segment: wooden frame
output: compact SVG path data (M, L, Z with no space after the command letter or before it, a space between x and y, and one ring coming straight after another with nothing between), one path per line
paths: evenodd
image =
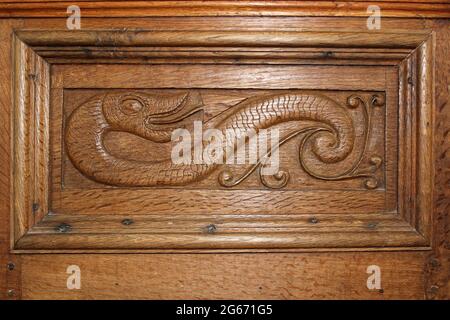
M78 5L82 11L84 17L134 17L197 16L306 16L319 17L323 16L348 17L368 17L367 11L368 5L377 5L381 9L383 17L399 17L446 18L450 17L450 6L442 1L436 0L420 1L414 0L412 5L404 0L387 0L367 2L342 0L337 2L333 1L278 1L274 2L241 0L229 1L216 0L202 1L189 1L189 5L182 1L129 1L122 3L114 1L72 1L69 5ZM6 4L0 3L0 17L65 17L68 1L46 1L34 0L30 3L24 4L14 0Z
M434 41L433 34L425 33L306 32L160 31L114 31L108 30L72 31L43 31L21 30L14 33L14 78L13 165L12 175L14 187L12 206L13 235L11 249L26 252L37 250L67 250L71 251L90 250L206 250L210 249L251 250L347 249L361 247L371 249L396 249L401 248L430 249L433 185L433 53ZM321 222L312 230L310 214L296 217L295 224L302 232L280 234L271 232L263 220L258 227L268 228L266 233L226 233L226 226L244 222L246 217L230 217L213 221L220 231L210 235L196 220L186 223L198 231L194 234L173 234L161 225L165 218L141 221L145 232L135 233L120 223L120 219L106 216L90 220L82 216L59 215L48 210L48 140L50 70L52 65L63 63L119 63L123 61L141 63L150 59L153 63L187 63L194 58L197 63L232 63L238 59L240 64L289 64L384 65L399 69L399 118L407 121L399 123L400 148L399 161L403 165L398 173L399 210L391 213L348 215L314 215ZM112 228L117 232L97 233L102 224ZM293 224L292 218L279 216L280 223ZM67 224L71 229L54 229ZM77 232L79 226L83 226L81 233ZM184 220L180 219L177 223L186 224ZM140 51L131 49L139 46Z

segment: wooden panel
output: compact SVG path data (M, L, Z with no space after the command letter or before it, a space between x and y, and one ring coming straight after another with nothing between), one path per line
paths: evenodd
M381 67L348 67L344 69L333 66L290 66L284 67L262 66L255 70L255 67L245 66L210 66L206 69L202 66L151 66L117 65L113 67L115 72L111 73L111 65L98 65L94 67L87 65L81 65L76 68L62 67L57 66L54 71L56 73L61 69L63 81L60 85L66 88L121 88L132 83L134 88L150 88L154 87L165 88L198 88L259 89L263 90L269 88L286 89L295 88L310 89L371 90L384 90L386 83L385 77L386 69ZM369 72L373 78L369 85L365 80ZM158 77L163 71L165 75L163 78ZM93 72L96 77L89 77Z
M448 186L450 179L450 90L449 82L450 74L450 62L448 58L448 53L450 49L450 29L447 22L436 22L436 43L437 41L436 54L436 75L436 87L435 91L436 101L436 114L434 142L435 146L435 188L433 226L433 252L429 255L424 269L426 276L426 297L429 299L449 299L450 295L450 283L449 279L450 269L450 251L448 245L450 225L449 217L450 209L450 189Z
M229 130L240 123L239 117L246 109L257 112L259 108L267 109L271 103L274 109L277 105L288 104L290 98L294 104L296 99L317 100L317 104L328 102L336 117L323 118L334 125L340 125L338 115L348 116L348 122L343 121L342 125L353 122L355 132L351 142L353 150L346 158L339 162L321 166L315 163L311 152L301 155L305 158L304 171L298 164L298 157L292 156L297 153L298 145L293 138L282 138L300 130L319 129L314 122L315 115L304 114L298 123L291 122L298 119L292 118L270 127L279 130L280 139L285 141L279 151L280 167L289 170L289 180L283 190L320 189L343 189L364 190L364 179L346 179L344 172L355 164L361 156L376 156L385 162L383 134L386 123L384 105L370 108L370 119L365 117L363 106L352 108L348 107L348 99L360 99L368 104L376 95L385 101L384 95L377 93L352 92L276 90L269 91L259 90L148 90L144 91L128 90L111 91L95 90L91 92L82 90L64 91L64 111L63 121L58 114L49 121L56 124L52 133L57 137L65 135L65 140L68 150L64 150L61 168L64 176L59 180L58 170L54 170L54 180L62 182L65 190L121 185L116 179L121 177L120 173L105 172L103 179L94 177L88 173L93 171L87 165L79 163L85 156L89 140L86 134L90 128L82 117L74 118L83 109L88 108L89 101L99 99L104 96L116 95L120 97L154 99L159 103L186 99L186 112L192 112L189 118L182 119L180 123L193 133L191 122L196 121L202 124L202 133L211 128ZM172 132L173 126L160 127L154 136L144 139L125 131L112 131L103 137L105 147L114 157L144 162L149 160L160 161L166 160L171 155L171 150L179 142L158 143L163 135ZM183 183L183 188L191 188L217 190L231 185L220 181L217 177L221 174L212 168L212 174L206 173L185 183L178 181L161 178L156 185L176 187ZM240 182L235 182L235 186L247 189L260 189L266 187L252 175ZM142 174L134 180L131 179L121 186L156 186L148 179L144 179ZM385 182L380 169L373 167L373 173L360 178L374 178L380 188L384 188ZM245 173L249 166L230 164L227 170L234 172L236 179ZM269 120L251 126L264 128L271 121ZM257 154L258 142L247 145ZM57 129L62 120L65 124L66 132ZM53 162L58 165L59 153L55 152ZM254 68L249 73L249 77L261 71ZM360 169L364 169L369 159L361 159L363 163ZM191 76L195 78L195 70L187 69ZM80 136L70 128L85 132ZM397 148L393 142L388 148ZM246 81L242 81L241 86L248 85ZM290 86L298 86L294 80ZM270 139L271 134L270 130L266 133ZM146 168L144 172L150 172L151 168ZM305 172L307 167L311 175ZM258 104L251 109L253 103ZM320 175L324 179L316 179ZM56 144L62 143L55 139ZM247 158L250 151L246 150ZM342 128L347 131L352 128Z
M4 125L0 125L0 216L1 220L0 227L0 299L19 299L21 294L20 275L20 256L10 255L10 248L12 243L10 221L10 205L11 177L10 166L11 160L10 147L11 135L9 123L11 123L10 103L12 98L11 95L11 68L10 64L11 60L11 48L10 35L6 32L0 35L0 93L0 122ZM11 21L0 20L0 30L9 30L13 24ZM14 264L14 269L11 270L10 263Z
M445 248L449 197L444 186L448 176L447 168L448 156L446 140L448 111L448 99L447 76L449 72L447 55L448 49L448 21L383 18L383 28L393 28L405 31L417 30L427 28L437 30L436 78L437 82L436 99L436 141L435 151L437 163L436 167L433 252L429 256L421 253L339 253L296 254L297 259L315 267L304 273L302 268L289 268L296 263L288 259L279 259L279 254L264 254L267 260L249 263L245 273L250 275L260 270L249 284L250 290L236 286L237 280L227 286L202 287L201 275L213 270L209 282L223 278L226 272L245 265L246 259L240 260L234 255L228 255L237 264L218 272L221 262L217 260L213 269L208 265L194 276L188 269L179 273L191 281L163 282L164 286L159 286L161 279L151 282L158 292L151 292L152 286L140 285L147 282L147 277L142 276L153 261L164 270L177 261L186 264L202 261L203 255L188 254L182 259L176 260L176 255L165 255L170 264L159 263L161 255L117 255L77 255L68 254L35 256L25 255L23 278L24 298L56 298L64 294L66 277L65 271L66 263L71 263L71 258L79 259L76 263L86 262L86 266L94 268L98 263L118 272L107 273L88 270L88 277L93 280L80 291L66 293L80 298L100 297L120 298L129 293L131 297L186 297L225 297L260 298L276 296L282 298L296 297L317 298L327 297L336 298L377 298L381 296L391 298L448 298L448 249ZM342 19L292 18L281 19L269 18L262 19L204 18L190 18L168 19L161 18L143 19L119 19L115 20L85 19L83 28L102 28L114 26L144 27L155 29L179 28L183 26L190 26L196 29L216 29L245 27L245 29L254 28L326 29L353 28L365 29L366 19L346 19L344 24ZM365 289L365 278L355 280L352 264L344 262L348 260L353 261L357 264L382 263L382 269L394 270L383 280L383 288L390 287L384 293L360 291ZM10 78L8 41L3 41L0 45L5 56L1 83L6 85L1 99L5 112L0 113L2 120L10 116L10 91L7 87ZM65 19L30 19L25 21L17 20L11 23L17 28L25 26L29 28L65 28ZM337 272L337 278L343 279L335 282L321 281L330 277L322 266L327 258L345 265L342 272ZM0 214L4 222L9 221L9 178L1 179L1 194L5 201ZM272 278L271 291L256 290L258 281L266 275L272 275L277 266L282 270L291 270L284 278L277 272ZM137 273L139 281L133 282L124 291L122 284L113 289L104 283L123 284L128 278L129 271ZM13 277L19 273L8 273L8 282L20 296L20 280L16 283ZM2 177L9 177L9 157L4 158L1 166ZM6 145L9 140L8 126L0 128ZM54 261L58 261L55 272L45 271ZM276 266L268 263L268 268L260 268L272 258L277 262ZM294 282L282 279L302 279L301 286ZM45 294L40 293L39 282L34 280L40 278ZM5 278L0 277L0 283L7 287ZM14 260L19 260L22 255L12 254ZM58 278L57 284L51 280L55 274ZM2 20L2 29L10 30ZM11 38L7 31L4 35L6 40ZM2 290L1 296L6 297L6 292ZM185 287L176 287L181 282ZM364 269L358 267L357 274ZM241 279L236 273L234 279ZM205 291L204 295L194 293ZM261 257L252 253L251 257ZM342 274L349 275L344 280ZM409 271L399 273L400 269ZM2 223L3 228L9 223ZM110 263L102 262L109 259ZM98 294L97 287L101 288Z
M23 280L23 298L30 299L124 299L349 299L423 299L422 253L358 253L349 253L296 254L290 253L268 254L253 254L163 255L158 254L149 256L135 255L28 255L24 257ZM366 272L367 266L377 264L381 268L382 293L378 290L368 290L366 286L368 276ZM66 267L74 264L80 266L82 283L80 290L67 290L66 285L67 278Z
M430 147L432 63L432 37L424 32L412 33L259 32L125 31L19 31L15 33L16 102L15 141L16 249L102 249L225 248L366 247L425 247L429 238L430 174L430 159L420 154L412 173L418 172L419 191L418 210L404 206L400 215L411 214L418 219L414 229L398 219L396 201L398 132L397 101L414 89L406 85L400 92L394 82L405 79L392 64L390 53L400 54L417 72L407 77L417 90L418 126L403 138L422 149ZM281 129L283 143L299 135L299 144L274 149L289 161L280 163L285 167L269 178L263 176L261 159L251 167L202 164L174 164L170 158L154 158L153 153L162 153L161 144L169 142L173 128L191 128L194 120L200 121L203 129L215 128L243 132L248 130ZM366 57L369 50L375 50L380 66L346 65L347 57L335 57L325 65L276 65L287 53L277 47L288 47L301 54L305 47L314 51L331 47L347 49L356 63ZM320 233L311 225L307 232L295 233L280 221L274 220L271 226L257 225L261 218L270 219L272 215L288 214L294 225L309 216L310 221L318 221L314 214L340 214L320 221ZM167 45L165 63L154 65L145 61L130 65L112 63L135 57L135 47L152 51ZM157 229L135 214L175 214L169 221L175 225L182 221L193 230ZM102 234L92 222L89 230L80 228L75 215L109 214L110 218L102 222L110 227L109 234ZM355 230L349 225L339 231L349 232L343 237L332 228L344 224L352 213L357 213L377 233L365 233L365 223ZM133 140L115 140L112 146L105 141L108 131L125 132L153 142L146 146ZM180 64L177 55L181 49L191 51L193 58L204 52L214 53L223 60L208 55L202 57L202 63ZM117 223L117 215L140 226L140 236ZM149 150L151 157L131 158L122 145L132 149ZM52 173L51 201L47 210L47 163ZM238 213L254 220L252 226L238 228ZM247 48L240 60L227 55L229 49ZM235 227L230 229L215 216L233 214L230 221ZM306 58L322 63L330 57L319 53ZM260 48L279 55L253 56L254 50ZM123 55L107 54L111 45L121 48ZM386 223L374 213L388 213L390 218ZM413 60L405 49L416 50L418 58ZM76 58L77 65L51 67L69 62ZM53 96L50 103L48 92L50 78ZM33 73L37 82L26 79L27 73ZM297 165L303 168L301 174L292 171ZM254 171L259 172L259 182L251 176ZM414 193L415 189L406 191L404 198ZM299 153L298 161L288 153ZM370 82L364 81L368 73L372 75ZM327 198L334 204L323 203L322 198ZM401 115L408 120L411 115L406 112ZM394 228L384 230L385 224Z

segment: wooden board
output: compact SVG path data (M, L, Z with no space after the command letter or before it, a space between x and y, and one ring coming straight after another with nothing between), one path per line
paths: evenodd
M74 1L70 2L53 0L47 1L37 0L27 1L31 3L23 4L16 0L12 1L6 0L4 4L0 3L0 16L7 17L65 17L67 5L78 5L87 17L130 17L175 16L179 17L188 16L304 16L346 16L367 17L370 13L368 13L368 5L375 5L379 7L385 17L415 17L448 18L450 14L450 6L443 0L412 0L410 5L407 0L384 0L367 2L363 1L271 1L219 1L215 0L201 1L149 1Z
M265 254L206 254L193 256L184 254L143 256L139 255L71 255L24 255L22 274L23 298L28 299L153 299L391 299L423 299L423 277L422 266L423 253L361 253L320 254L314 253L297 254L289 253ZM382 290L367 290L367 277L366 268L374 263L382 269ZM81 272L81 290L67 290L66 283L68 275L66 270L69 265L79 265Z
M203 254L195 253L175 254L171 252L155 254L87 254L88 250L81 254L50 254L38 250L32 255L17 250L12 255L3 241L2 263L13 260L16 265L14 270L4 270L0 287L6 299L8 290L15 290L9 298L107 298L334 298L448 298L448 251L445 247L448 235L448 215L449 197L445 182L448 175L447 128L448 120L448 66L446 56L448 49L448 22L444 21L383 20L384 25L396 31L421 30L436 32L436 66L436 88L435 131L434 136L436 156L435 168L436 172L431 250L420 252L405 252L406 248L396 248L399 252L362 252L354 248L349 252L324 252L318 249L310 248L315 253L244 253L217 253L213 250ZM268 28L281 25L287 29L302 28L338 28L343 21L338 19L300 19L294 18L279 20L275 18L256 20L248 19L238 20L219 18L211 20L187 18L174 22L160 18L140 21L116 20L117 25L148 28L175 29L184 24L206 29L217 29L264 25ZM2 29L7 30L11 27L33 29L57 27L64 28L65 20L18 20L2 22ZM10 171L9 156L2 160L2 196L6 199L2 214L7 222L9 215ZM366 267L373 264L380 265L382 272L383 293L368 290L366 286L367 276ZM82 272L83 282L81 291L69 290L65 287L67 277L66 268L72 264L80 265ZM10 121L10 90L2 89L6 94L2 99L2 120ZM10 88L11 66L6 62L1 87ZM105 28L106 23L99 18L86 21L88 28ZM366 19L352 19L346 28L357 27L363 32ZM9 127L4 127L2 149L10 140ZM7 57L12 53L7 40L2 43L2 53ZM3 224L4 239L8 240L9 224ZM216 287L206 286L207 283L217 283ZM143 278L146 285L138 287Z
M14 249L196 249L218 248L227 249L429 247L432 192L432 151L434 38L431 32L402 33L262 31L107 31L62 31L16 30L14 34L14 95L15 107L13 148L14 156ZM202 134L214 130L220 137L220 158L211 163L205 162L205 152L210 147ZM179 142L172 141L175 130L182 130L190 141L185 152L189 158L181 163L174 162L173 151ZM262 173L267 166L264 157L275 153L276 169L269 176ZM278 140L267 150L267 140L261 144L260 135L273 136L276 132ZM365 58L375 54L377 65L366 65ZM231 135L233 147L225 146L223 137ZM110 132L117 134L113 142L107 143ZM128 150L136 150L147 157L138 157ZM239 162L239 144L245 158ZM398 60L393 64L392 53ZM370 82L364 80L371 73Z

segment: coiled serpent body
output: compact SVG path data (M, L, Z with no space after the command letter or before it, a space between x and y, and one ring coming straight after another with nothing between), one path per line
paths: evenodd
M119 158L109 152L105 146L103 139L108 132L119 131L131 133L152 141L162 143L170 141L172 131L193 114L201 110L201 105L193 105L188 93L172 95L158 95L134 92L130 93L106 93L94 97L74 110L67 120L65 135L67 154L76 168L88 177L98 182L118 186L149 186L184 185L204 178L219 166L218 164L174 164L170 158L162 161L141 161ZM312 151L319 160L325 163L333 163L345 159L352 150L354 141L354 131L351 119L345 109L329 98L316 93L285 93L265 95L247 99L229 109L219 116L204 124L205 128L240 131L265 129L284 122L309 120L317 122L330 129L318 133L314 136Z

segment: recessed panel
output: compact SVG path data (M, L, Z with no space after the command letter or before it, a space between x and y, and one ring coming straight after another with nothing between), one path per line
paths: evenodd
M242 250L408 247L423 248L429 245L430 164L430 125L432 121L432 41L422 35L368 35L337 38L335 33L274 32L270 33L238 33L190 32L183 47L163 47L172 32L117 33L113 31L88 31L77 34L77 47L72 44L72 33L62 31L44 35L38 32L19 32L15 48L14 182L15 247L22 249L92 250L101 249L124 250ZM404 40L401 47L391 42L397 36ZM274 40L284 49L274 48ZM109 39L115 39L113 50ZM327 53L333 48L337 55ZM373 60L366 60L373 53Z
M385 149L397 149L395 139L386 142L385 135L387 125L395 125L395 117L387 122L386 90L360 90L362 83L355 83L355 90L311 90L312 81L322 81L308 79L307 89L302 88L306 80L294 80L288 90L283 82L266 83L267 89L254 89L254 78L269 70L261 79L260 87L264 86L264 81L292 71L290 66L267 67L263 66L245 67L247 73L234 89L229 81L226 89L208 88L209 81L200 82L202 74L211 74L210 66L193 66L184 69L191 79L197 77L200 88L154 88L130 87L127 74L109 85L116 88L100 89L85 89L86 80L81 76L78 84L73 82L73 71L69 88L56 88L52 100L52 197L54 210L61 213L94 214L280 214L361 213L386 211L386 191L395 189L393 170L397 162ZM240 73L240 66L214 66L215 72L227 74L231 78ZM174 67L155 66L161 79L170 78ZM328 70L330 87L339 87L339 80L333 79L334 69ZM92 66L92 77L101 77L101 67ZM184 163L176 163L172 156L178 151ZM357 68L342 67L342 74L350 73ZM70 68L58 69L65 77ZM152 70L152 66L142 66L143 70ZM369 82L362 87L371 87Z

